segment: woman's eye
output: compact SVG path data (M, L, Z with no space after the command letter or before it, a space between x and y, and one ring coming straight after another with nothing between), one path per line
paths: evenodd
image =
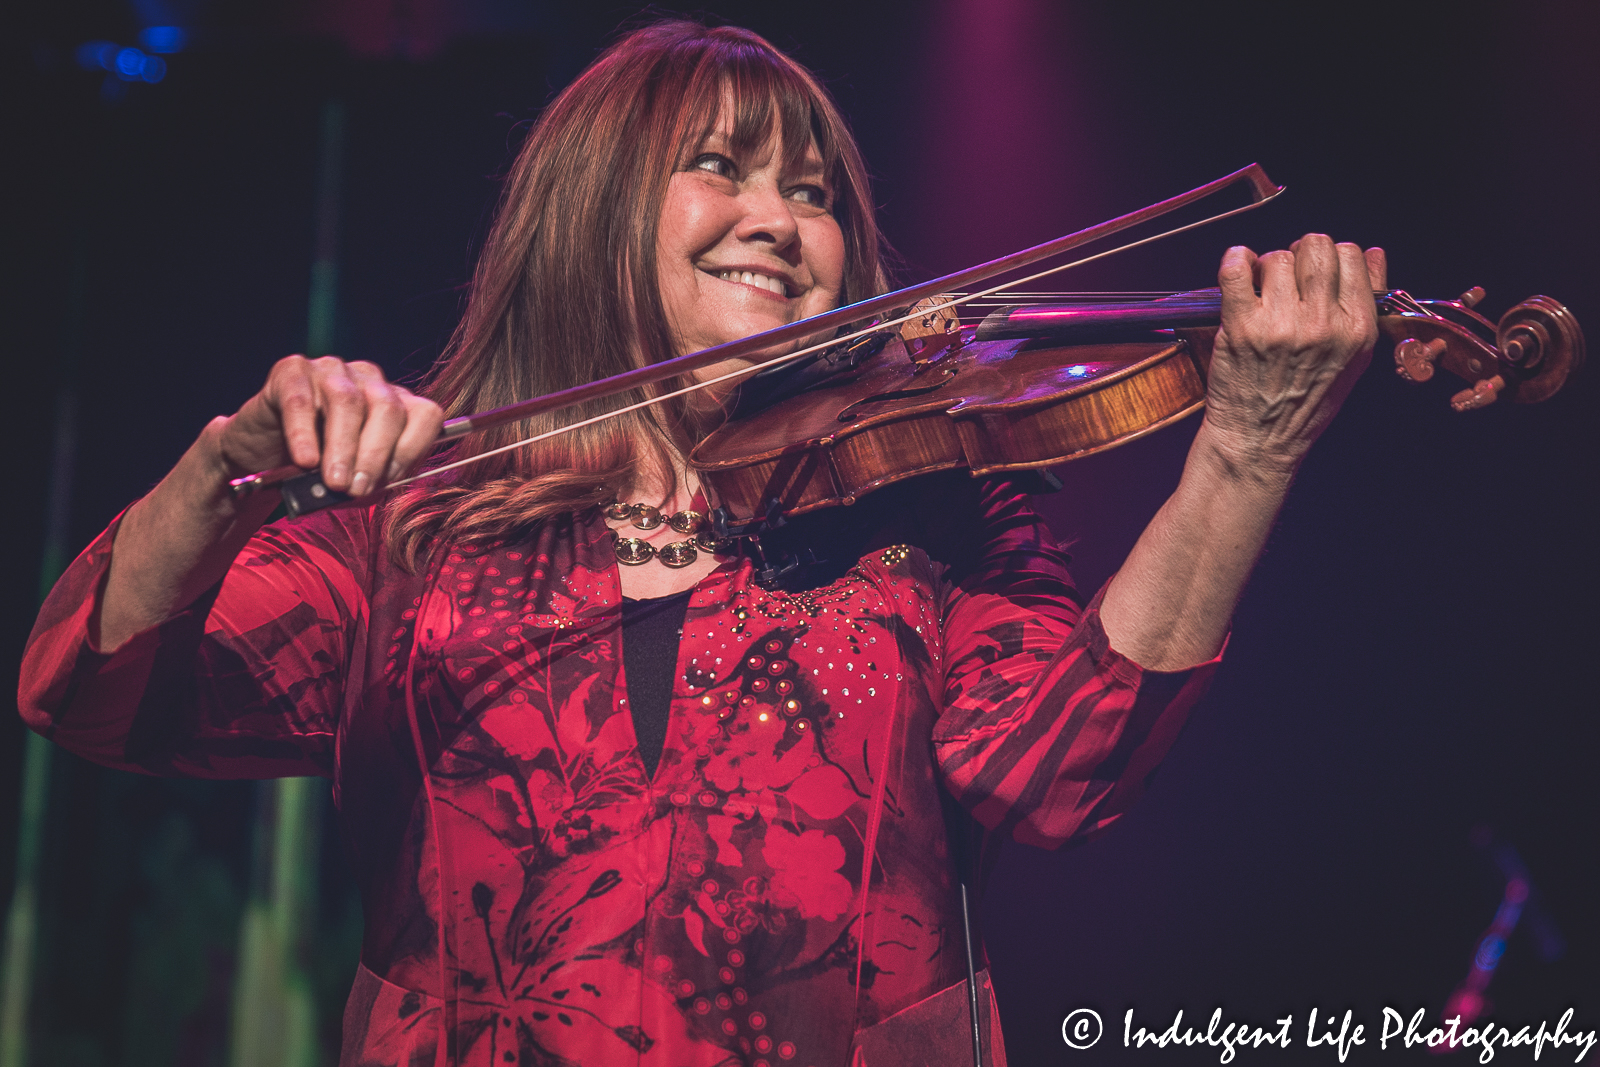
M705 171L722 177L733 178L736 174L736 168L732 161L723 155L712 153L705 153L695 158L690 164L688 169Z
M816 185L801 185L791 189L789 194L791 198L816 209L825 211L829 209L829 198L826 190Z

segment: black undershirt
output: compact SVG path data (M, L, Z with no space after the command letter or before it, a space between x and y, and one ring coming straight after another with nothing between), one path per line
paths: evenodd
M655 773L665 742L675 669L688 602L693 589L667 597L637 600L624 598L622 625L623 657L627 695L633 718L640 756L650 776Z
M767 557L774 561L800 556L816 561L787 571L775 584L790 592L822 587L838 579L864 555L898 543L916 544L944 568L944 580L958 586L985 556L985 544L992 531L973 518L985 515L987 494L994 488L991 481L952 471L900 482L868 495L852 507L828 508L797 517L761 538ZM676 663L690 590L674 596L645 600L623 600L623 660L640 756L652 777L664 746ZM1027 486L1030 472L1016 472L1005 480Z

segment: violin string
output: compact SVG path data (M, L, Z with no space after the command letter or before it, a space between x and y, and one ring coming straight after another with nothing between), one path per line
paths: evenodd
M1029 291L1003 291L992 294L998 302L1015 298L1020 299L1048 298L1053 299L1084 299L1133 300L1158 299L1178 295L1178 291ZM962 291L953 291L948 295L957 296L969 295Z
M521 440L429 469L388 484L387 488L396 488L500 454L524 447L616 417L729 381L758 373L824 350L856 340L874 333L984 298L1018 290L1009 287L1022 285L1249 211L1260 205L1252 203L1022 277L926 307L920 307L901 317L872 324L862 329L708 379L582 420L566 424Z
M1180 295L1178 292L1160 291L1108 291L1096 292L1086 291L1064 292L1029 291L1007 291L993 294L990 298L969 300L963 307L975 314L961 317L964 325L979 321L994 309L1019 306L1034 306L1050 303L1130 303L1152 301ZM951 291L950 296L968 295L959 291Z

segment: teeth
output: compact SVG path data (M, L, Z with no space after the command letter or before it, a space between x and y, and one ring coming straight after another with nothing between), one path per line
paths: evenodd
M780 296L786 296L786 287L784 282L780 279L759 273L746 271L720 271L717 276L722 280L750 285L766 289Z

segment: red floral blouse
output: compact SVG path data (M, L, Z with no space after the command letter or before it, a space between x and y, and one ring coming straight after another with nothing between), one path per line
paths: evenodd
M785 590L759 587L748 560L732 559L701 582L689 599L664 751L653 777L637 756L620 646L621 600L609 532L596 513L547 523L523 540L453 545L415 576L390 563L372 510L331 512L263 528L206 598L108 655L93 649L86 631L109 561L114 525L75 561L43 608L25 662L20 705L33 728L101 764L154 774L211 777L331 776L367 916L361 968L347 1011L343 1064L824 1065L948 1062L940 1049L970 1050L958 866L983 867L973 843L1005 837L1051 848L1106 826L1138 793L1176 734L1212 666L1174 674L1147 673L1109 647L1094 607L1080 608L1059 551L1021 493L1008 483L959 480L936 500L887 491L810 527L857 561ZM991 1055L1003 1062L997 1024L990 1026Z

